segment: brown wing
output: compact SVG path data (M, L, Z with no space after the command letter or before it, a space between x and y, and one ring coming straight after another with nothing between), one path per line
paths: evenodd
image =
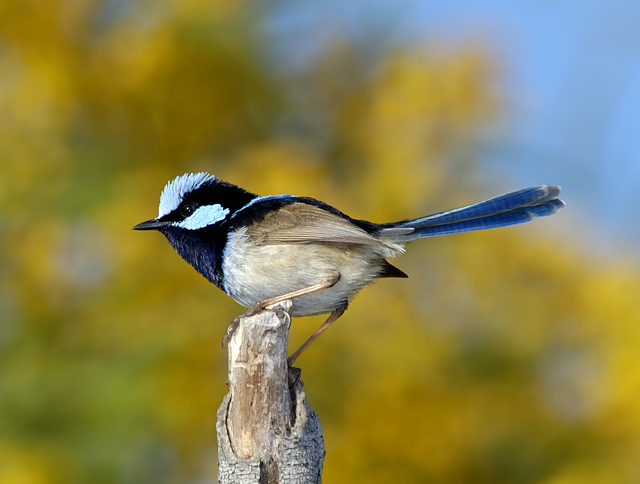
M256 242L266 244L297 243L301 244L319 242L357 244L389 247L384 243L351 222L341 217L316 206L298 202L285 206L269 214L259 223L253 225L248 228L248 233Z

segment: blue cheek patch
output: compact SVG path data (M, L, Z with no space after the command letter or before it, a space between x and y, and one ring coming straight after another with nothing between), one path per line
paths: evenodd
M196 211L190 216L181 222L175 223L173 225L180 228L188 230L195 230L200 229L224 220L231 210L224 208L219 204L215 204L213 205L207 205L198 207Z

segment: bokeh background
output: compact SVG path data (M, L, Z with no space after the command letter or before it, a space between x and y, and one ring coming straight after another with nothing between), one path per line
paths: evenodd
M0 483L5 484L213 483L216 478L215 411L225 393L226 355L219 346L227 324L242 309L184 263L159 234L132 232L131 226L156 215L159 193L167 181L185 172L204 170L260 194L290 193L317 197L356 217L382 222L418 216L463 205L529 185L561 184L569 206L557 215L525 226L418 241L395 263L411 277L407 280L384 280L360 294L344 317L299 360L309 399L323 425L327 451L324 478L328 483L640 483L640 189L640 29L640 5L632 0L485 1L348 1L51 0L46 2L0 0ZM321 317L294 320L291 347L299 344L321 323Z

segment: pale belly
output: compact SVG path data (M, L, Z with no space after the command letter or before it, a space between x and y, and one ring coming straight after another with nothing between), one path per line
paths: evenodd
M371 283L383 271L385 258L395 255L395 251L384 248L351 244L339 244L331 243L255 245L249 241L245 232L239 231L229 237L223 258L224 290L242 306L249 307L262 300L333 280L339 275L339 281L331 287L293 299L293 316L303 316L332 312L348 303L359 290Z

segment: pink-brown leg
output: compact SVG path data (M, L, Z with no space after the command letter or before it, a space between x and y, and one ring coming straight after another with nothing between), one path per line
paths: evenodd
M240 319L252 316L281 302L329 288L335 285L340 279L340 274L338 273L333 279L281 295L262 300L256 303L246 311L234 319L228 327L225 335L223 338L222 343L223 349L226 342L231 338L235 332L239 323Z
M305 343L288 358L288 363L290 367L298 357L324 332L328 329L330 325L336 321L345 311L347 307L347 303L345 305L333 311L328 318L311 336Z

